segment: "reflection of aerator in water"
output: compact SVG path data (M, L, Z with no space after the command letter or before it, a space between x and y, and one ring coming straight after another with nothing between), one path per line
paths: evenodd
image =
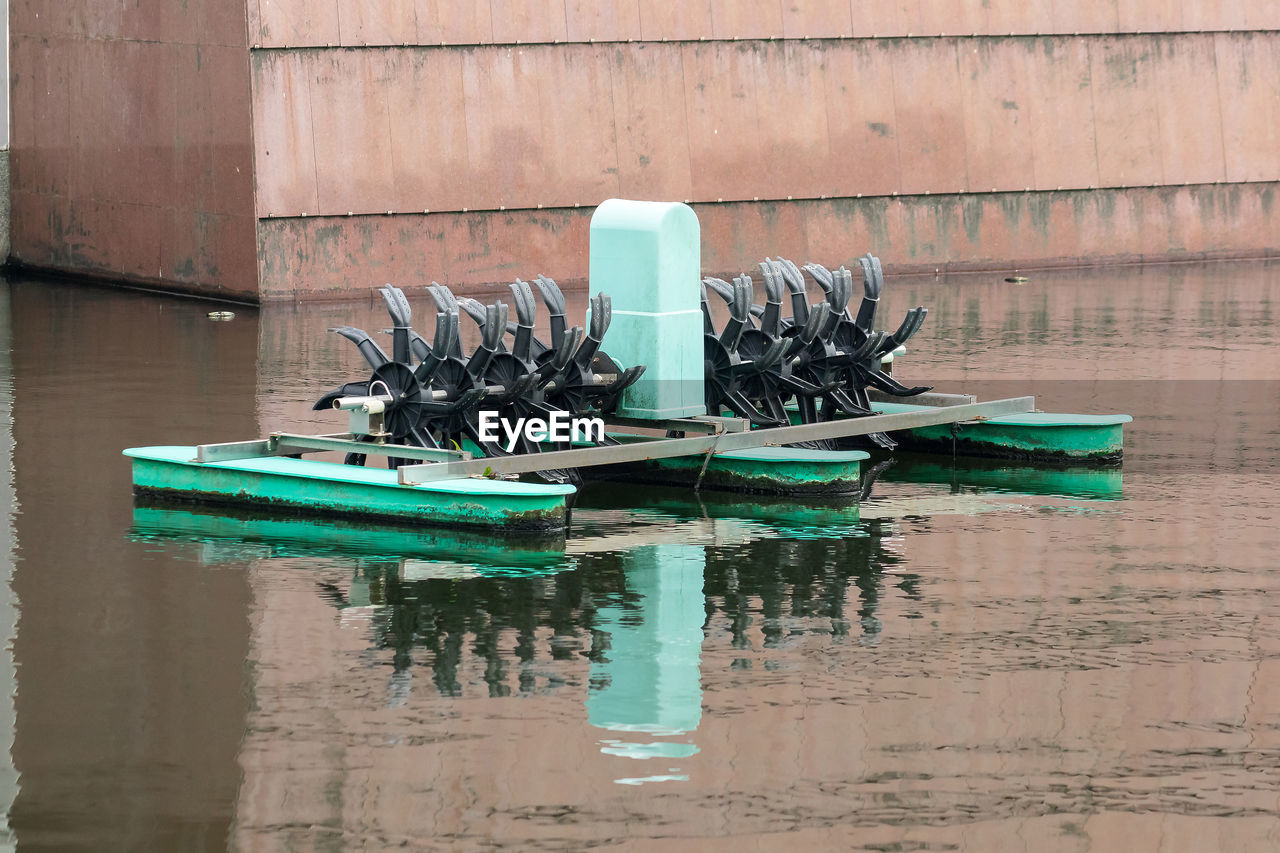
M840 637L855 633L861 642L876 643L882 629L876 614L887 578L884 570L900 562L892 521L877 519L846 535L788 538L766 535L768 527L730 520L684 519L669 513L670 525L653 524L646 544L638 535L619 550L589 550L576 556L572 569L556 574L420 577L393 562L362 561L349 591L323 589L324 596L340 608L374 603L368 617L376 647L392 650L395 675L404 682L426 657L437 693L456 696L478 687L493 697L555 689L585 689L589 718L608 732L601 746L625 755L653 754L671 757L694 746L674 733L694 731L700 715L699 658L704 624L715 619L747 657L757 629L767 649L781 645L794 629ZM711 539L683 545L654 544L672 525L686 533L694 523L710 524ZM891 581L909 601L920 601L917 576L895 571ZM591 660L590 685L580 682L571 661ZM624 546L620 537L609 537L610 546Z
M876 615L889 568L901 562L892 521L875 519L859 535L801 538L771 536L716 538L714 545L635 544L622 551L603 550L579 554L572 569L556 574L415 577L393 562L363 561L347 592L326 588L322 594L339 608L375 604L369 616L375 646L392 650L395 673L404 682L422 659L414 650L427 649L432 681L440 695L459 696L480 677L490 697L583 686L554 662L592 661L586 708L591 722L610 732L601 738L602 746L621 755L682 756L693 744L676 733L694 731L700 717L700 655L704 624L719 618L734 647L748 655L755 629L760 630L765 650L782 645L793 630L846 637L856 617L860 642L877 643L882 628ZM908 601L920 602L917 575L895 571L891 581ZM754 529L751 525L736 525L737 534Z
M875 615L883 584L883 569L900 559L888 551L879 520L869 525L875 533L841 539L792 541L765 536L726 553L726 549L664 544L633 549L623 557L625 591L616 592L597 610L593 633L608 636L603 650L592 658L590 685L585 704L590 724L607 732L599 741L603 753L631 759L664 759L616 781L626 784L687 780L686 766L677 763L700 752L694 736L702 717L701 651L708 614L725 613L736 648L749 648L746 630L752 618L750 601L760 601L760 624L766 648L778 646L800 619L828 619L829 632L838 636L848 631L846 593L851 577L858 591L858 614L863 641L876 643L882 627ZM915 575L899 575L896 583L908 599L919 600ZM791 602L783 602L784 577L790 581Z
M883 474L883 481L893 483L933 483L950 485L952 491L994 491L1030 495L1055 495L1102 500L1117 500L1122 496L1123 470L1120 466L1109 467L1079 464L1039 465L1033 466L1013 461L966 457L947 459L918 454L898 454L894 467Z
M678 757L695 748L689 738L669 733L695 731L700 715L699 654L706 615L723 620L736 648L750 648L753 625L763 633L765 649L781 643L793 628L839 636L850 633L850 618L860 621L859 638L873 643L881 630L875 615L885 579L884 568L899 560L890 542L893 520L858 521L858 508L830 502L805 505L763 498L696 497L678 489L631 489L626 516L607 508L608 491L576 512L581 521L566 553L557 541L521 550L516 542L408 529L363 529L343 523L289 517L237 516L148 507L136 508L132 536L145 541L198 545L203 563L299 557L343 561L350 583L334 583L332 573L317 578L318 593L342 612L344 621L366 621L375 647L391 650L393 667L388 702L402 703L425 648L436 693L457 696L478 680L491 697L569 687L586 690L589 718L603 728L602 746L625 755L643 754L650 742L655 755ZM556 662L578 661L583 655L591 661L590 687ZM910 598L916 597L912 575L895 574L892 581Z
M244 554L246 545L255 547L251 558L328 556L354 558L407 558L414 570L427 577L438 562L440 576L461 574L492 575L556 572L571 566L564 553L565 536L558 534L539 536L526 534L516 538L495 537L492 533L428 530L419 527L387 525L368 526L349 521L306 518L280 514L174 509L164 505L150 506L141 503L134 508L131 536L150 541L185 541L201 543L207 553Z
M625 557L626 597L632 600L632 607L623 606L621 594L597 610L595 631L608 635L607 648L593 661L586 705L589 723L610 733L600 741L604 753L636 759L689 757L699 751L690 738L700 723L702 698L700 660L705 614L703 586L706 555L704 547L683 545L655 545L635 549Z

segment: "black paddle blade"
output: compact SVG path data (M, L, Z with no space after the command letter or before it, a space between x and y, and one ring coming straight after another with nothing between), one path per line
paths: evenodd
M322 396L313 406L313 410L323 410L332 409L334 401L342 397L361 396L369 396L368 382L355 382L346 384Z
M355 343L361 354L372 368L377 369L391 361L384 351L377 345L365 331L351 326L343 326L329 329Z

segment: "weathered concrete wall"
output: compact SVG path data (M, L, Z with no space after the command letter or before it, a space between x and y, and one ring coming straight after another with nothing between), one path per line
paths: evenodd
M894 273L1070 266L1086 263L1159 261L1261 256L1279 253L1276 227L1280 181L1071 191L928 195L694 204L702 227L703 271L728 274L751 269L766 254L849 265L869 249L883 256ZM413 291L435 281L482 291L490 284L547 274L569 288L586 280L590 208L581 209L265 219L259 225L263 299L342 299L368 295L385 281Z
M1252 34L1223 33L1176 36L776 41L508 47L266 51L253 54L259 216L590 206L616 195L716 201L1048 190L1280 179L1280 40Z
M22 265L123 279L173 290L191 289L239 298L257 298L246 20L243 0L131 0L127 3L92 0L13 0L11 15L13 261Z
M385 215L264 219L258 229L261 299L345 299L365 295L388 281L411 291L428 285L433 281L472 288L545 274L569 285L586 277L590 214L594 208L571 209L459 212L425 215Z
M1180 34L581 43L450 47L289 48L252 52L262 298L329 297L394 281L411 286L432 280L473 286L542 272L570 281L585 275L586 220L593 205L610 196L690 200L703 220L705 268L719 273L748 268L764 254L787 253L835 264L875 250L897 270L982 268L1257 254L1280 250L1274 195L1280 176L1280 33L1225 32ZM403 20L360 29L337 6L333 25L350 34L423 33ZM340 38L338 30L320 29L285 39ZM273 37L281 24L259 23L258 38ZM468 38L498 38L482 28Z
M362 294L386 281L481 286L540 271L569 282L585 275L589 210L608 196L687 200L700 211L707 271L747 269L762 254L787 253L834 263L874 250L895 270L982 268L1280 252L1280 221L1272 203L1280 171L1280 4L991 0L972 4L890 0L700 0L684 3L590 3L585 0L192 0L182 8L157 0L122 5L101 0L19 0L13 9L14 251L18 263L261 299L331 298Z
M265 47L340 46L424 44L503 44L551 42L698 40L702 39L853 38L948 34L975 35L1180 32L1280 29L1280 5L1268 2L1144 0L986 0L980 3L937 0L669 0L660 3L643 0L495 0L486 4L459 0L248 0L251 43Z

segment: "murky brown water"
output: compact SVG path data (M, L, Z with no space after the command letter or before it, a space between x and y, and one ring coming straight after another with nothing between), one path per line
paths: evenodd
M324 331L340 321L377 329L387 323L377 304L240 312L227 324L206 320L209 304L17 280L0 294L0 401L11 407L10 588L11 705L0 702L16 776L0 765L9 829L20 849L572 849L1161 850L1280 849L1280 464L1280 264L1245 263L1037 274L1025 287L979 278L888 281L890 315L918 301L933 309L899 374L986 396L1037 393L1042 409L1133 413L1123 471L1065 472L913 458L887 470L861 510L654 489L595 487L584 494L567 541L504 543L482 535L415 538L321 523L246 518L133 506L124 446L246 439L271 429L336 429L333 419L306 410L317 395L361 372L351 346Z

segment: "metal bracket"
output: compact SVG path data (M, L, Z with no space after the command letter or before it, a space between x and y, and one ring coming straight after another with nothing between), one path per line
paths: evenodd
M742 418L707 415L689 417L685 420L704 423L714 426L717 433L731 433L746 432L750 430L751 424L749 420Z
M647 429L671 431L683 431L697 433L714 433L722 430L719 424L693 418L667 419L651 419L631 418L614 414L604 417L606 427L621 427L635 429Z
M674 419L641 419L612 415L605 418L606 427L620 426L620 427L718 434L723 433L744 432L750 430L750 422L743 418L705 415Z

